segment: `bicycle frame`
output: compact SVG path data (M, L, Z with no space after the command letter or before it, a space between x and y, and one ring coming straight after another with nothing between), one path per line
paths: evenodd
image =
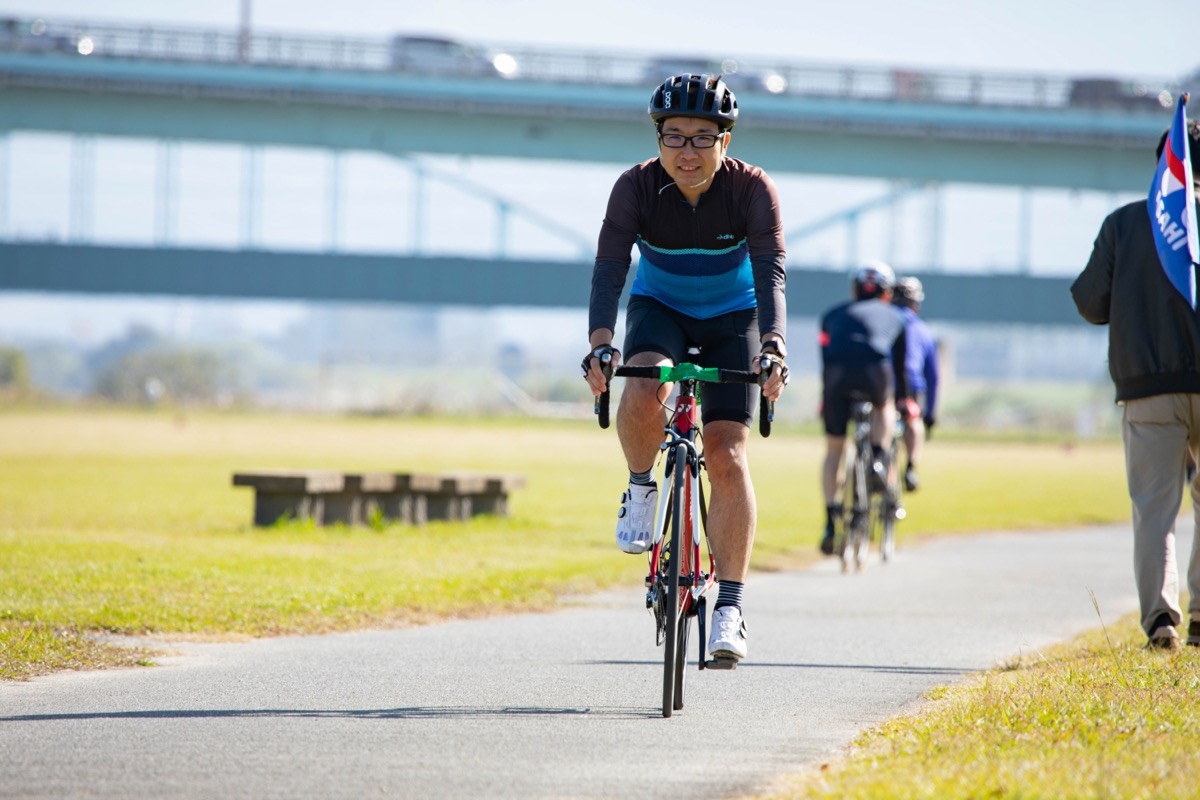
M714 584L715 560L707 544L707 534L703 527L706 511L701 502L700 472L703 465L702 453L697 447L697 401L694 381L680 381L677 401L665 430L665 440L661 447L667 454L663 472L663 485L657 517L662 535L649 552L649 574L645 582L652 591L663 584L661 570L656 571L656 565L662 565L664 552L670 545L670 531L676 506L685 509L681 529L685 532L678 581L688 591L680 593L679 614L695 615L699 599ZM707 572L703 568L701 554L701 539L708 556ZM675 492L680 491L681 482L684 502L674 503ZM682 481L678 481L675 473L682 466L684 470Z
M701 476L704 466L703 454L696 444L700 435L697 410L699 405L698 386L700 382L726 382L759 383L760 373L703 367L685 362L673 367L661 366L618 367L612 374L627 377L658 379L660 384L675 383L678 391L666 425L661 450L666 453L657 518L657 540L648 551L648 573L645 580L647 608L652 611L656 626L656 643L664 648L663 696L662 713L665 718L683 707L688 644L691 617L698 617L699 636L699 668L733 669L736 662L732 659L705 659L706 593L715 583L715 560L705 531L706 515ZM764 396L760 400L760 434L769 436L773 405ZM597 399L596 410L602 428L608 421L607 391Z
M869 531L870 493L866 471L872 459L872 449L870 435L873 404L866 399L856 398L852 400L852 417L855 429L853 446L847 455L844 497L853 501L844 503L846 517L843 521L841 534L836 549L842 561L842 570L849 571L850 561L848 550L853 558L856 569L861 569L865 561Z
M870 435L873 404L862 397L853 397L854 445L848 452L846 461L845 498L852 498L853 502L844 502L846 516L843 522L841 535L835 547L842 561L843 573L849 570L851 555L856 570L862 570L872 541L878 542L882 561L888 563L894 555L895 523L905 515L899 500L899 484L895 478L897 440L903 433L902 421L898 426L890 445L887 484L882 490L867 481L867 467L874 459Z

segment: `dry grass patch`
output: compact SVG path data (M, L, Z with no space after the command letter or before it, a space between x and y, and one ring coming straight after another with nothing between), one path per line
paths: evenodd
M41 675L70 670L84 670L151 665L154 653L144 648L133 648L105 643L74 628L58 628L34 623L0 620L0 680L24 680Z

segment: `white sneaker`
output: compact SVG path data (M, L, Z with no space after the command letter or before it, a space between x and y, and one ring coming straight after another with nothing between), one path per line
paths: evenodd
M711 622L712 629L708 646L710 655L714 657L730 658L738 662L747 655L747 635L745 623L740 610L734 606L723 606L713 612Z
M628 490L622 494L616 530L616 539L618 547L624 552L630 554L638 554L646 552L655 542L655 523L658 494L656 485L630 484Z

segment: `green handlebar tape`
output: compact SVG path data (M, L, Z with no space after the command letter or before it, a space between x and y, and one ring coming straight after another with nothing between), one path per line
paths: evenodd
M660 381L665 383L683 380L695 380L705 382L719 382L718 368L704 368L691 363L683 362L673 367L669 366L660 366Z

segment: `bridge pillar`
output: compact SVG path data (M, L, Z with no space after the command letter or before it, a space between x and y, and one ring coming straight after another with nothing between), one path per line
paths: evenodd
M9 207L11 191L10 148L10 134L6 131L0 133L0 239L6 239L11 238L11 232L9 228Z
M94 219L95 147L95 139L91 136L76 136L72 138L70 158L71 164L69 193L70 191L68 218L68 240L79 244L86 241L92 236Z
M508 258L508 231L510 222L511 208L510 204L501 200L496 200L497 218L496 245L496 253L499 258Z
M892 181L890 188L890 199L887 206L888 239L884 259L891 265L895 266L901 247L900 239L902 231L903 195L907 191L905 182Z
M412 252L420 256L424 251L425 211L425 202L427 175L425 168L416 161L409 161L413 176L412 194L410 202L411 206L412 238Z
M852 211L845 217L847 238L845 256L847 269L852 269L859 263L858 249L859 225L860 213L857 211Z
M929 223L927 260L931 271L941 271L943 267L942 227L943 219L943 187L941 183L933 183L926 186L929 198Z
M252 146L245 150L243 161L242 180L241 237L242 246L248 249L257 249L259 245L259 220L261 200L261 168L262 152L260 147Z
M327 249L328 253L341 251L343 222L343 208L345 188L344 183L344 172L343 153L339 151L331 151L328 170Z
M1018 248L1018 258L1017 271L1021 274L1029 274L1031 270L1032 202L1032 190L1026 186L1019 189L1019 206L1017 240Z
M172 140L160 140L158 144L157 167L155 238L158 245L167 245L174 241L177 231L179 199L179 142Z

